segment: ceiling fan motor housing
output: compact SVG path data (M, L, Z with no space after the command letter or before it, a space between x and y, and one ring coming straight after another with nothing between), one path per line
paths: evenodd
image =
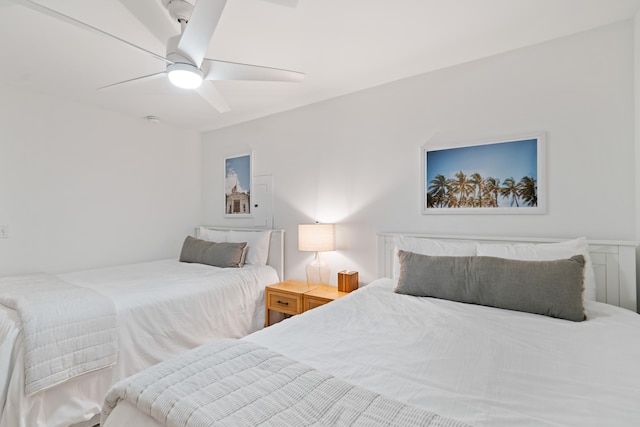
M193 5L187 1L181 0L163 0L163 3L168 10L171 17L179 22L183 25L187 23L192 13L193 9Z

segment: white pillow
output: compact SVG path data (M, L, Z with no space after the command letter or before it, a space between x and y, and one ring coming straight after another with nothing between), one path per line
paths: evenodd
M588 250L588 243L585 237L556 243L540 244L478 244L477 253L478 256L489 256L516 260L545 261L549 261L570 258L575 255L581 255L585 258L584 277L584 298L590 300L595 301L596 297L596 288L595 275L592 262Z
M212 230L205 228L201 226L198 230L197 237L202 240L221 243L222 242L227 242L228 231Z
M227 232L227 241L236 243L247 242L248 251L245 260L245 264L262 265L266 265L267 263L269 251L271 230L261 231L232 231Z
M477 242L453 242L434 239L402 236L395 236L395 243L393 273L393 278L398 280L400 273L400 264L397 254L399 250L416 253L421 255L436 256L476 256Z

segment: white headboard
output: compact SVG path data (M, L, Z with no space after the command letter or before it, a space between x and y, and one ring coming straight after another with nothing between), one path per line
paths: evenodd
M636 247L639 243L632 241L622 241L588 240L590 256L592 260L596 279L596 297L597 301L637 311L636 265ZM378 277L393 277L393 266L395 245L394 238L401 235L422 238L456 241L479 241L491 243L550 243L559 242L567 239L471 236L435 235L403 233L378 233Z
M276 271L280 280L284 280L284 230L280 229L269 229L247 228L232 228L212 226L202 226L202 227L210 230L227 231L260 232L271 230L269 252L267 264L273 267ZM195 236L198 237L199 227L196 227L196 232Z

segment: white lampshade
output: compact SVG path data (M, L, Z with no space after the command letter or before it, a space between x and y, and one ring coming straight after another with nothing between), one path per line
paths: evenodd
M335 250L334 224L317 224L300 224L298 227L298 249L301 251L310 251L314 252L329 251Z
M300 224L298 227L298 249L301 251L308 251L317 252L314 260L306 266L307 285L329 284L330 272L330 267L320 259L319 252L335 250L334 224L317 224Z

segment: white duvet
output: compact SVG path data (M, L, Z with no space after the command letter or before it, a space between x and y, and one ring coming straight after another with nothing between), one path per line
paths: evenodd
M636 427L640 425L640 316L633 312L604 304L586 301L587 321L577 323L543 316L448 301L394 294L394 280L381 279L345 297L252 334L244 338L352 383L401 401L480 427L547 426L597 426ZM159 427L158 423L126 402L120 402L104 427L131 425L138 427Z
M238 338L261 328L264 323L264 286L279 281L275 270L268 266L246 266L241 269L223 269L197 264L180 263L176 260L160 261L57 275L64 281L94 290L112 300L116 308L118 332L118 362L113 367L78 377L62 384L27 397L25 393L22 337L16 312L0 306L0 427L60 427L87 420L99 413L105 394L114 382L147 367L217 338L228 337Z
M587 321L577 323L538 315L441 300L400 295L393 292L395 282L389 279L381 279L349 296L251 335L247 339L358 385L475 426L507 427L518 426L640 426L640 315L618 307L586 301Z

